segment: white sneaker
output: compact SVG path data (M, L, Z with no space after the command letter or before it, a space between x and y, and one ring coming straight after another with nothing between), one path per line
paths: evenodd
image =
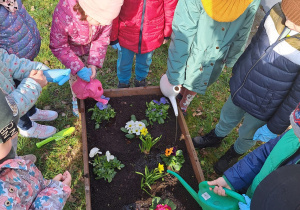
M19 128L20 134L21 135L25 137L32 138L45 139L49 137L50 137L56 133L56 128L52 126L48 126L39 124L34 122L32 122L32 126L31 128L27 130L23 130Z
M48 110L43 110L36 108L36 113L29 117L31 121L50 121L54 120L58 117L58 113L56 111Z

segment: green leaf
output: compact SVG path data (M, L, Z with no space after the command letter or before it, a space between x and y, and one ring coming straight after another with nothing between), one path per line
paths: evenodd
M125 127L121 127L120 130L126 133L128 133L128 131Z
M133 122L137 121L135 115L131 115L131 120L135 121Z
M133 134L126 134L126 136L125 134L126 138L132 139L136 136Z

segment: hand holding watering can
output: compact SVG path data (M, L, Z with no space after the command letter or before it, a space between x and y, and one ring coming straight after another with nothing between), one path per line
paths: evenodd
M52 82L60 84L58 85L63 85L65 82L69 80L71 71L70 69L51 69L47 70L44 70L43 72L48 82Z

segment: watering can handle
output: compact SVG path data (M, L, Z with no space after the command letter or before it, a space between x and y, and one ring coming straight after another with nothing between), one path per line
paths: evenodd
M241 202L245 203L246 204L245 198L240 194L236 192L226 188L222 188L225 190L226 195L227 195L236 199ZM209 187L213 188L216 186L212 186L207 183L207 181L202 182Z

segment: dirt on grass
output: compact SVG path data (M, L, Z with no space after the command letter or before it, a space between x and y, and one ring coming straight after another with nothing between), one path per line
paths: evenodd
M153 95L148 95L144 96L132 96L116 98L111 98L109 102L116 112L116 117L108 122L101 125L99 129L95 130L94 121L91 120L92 112L86 111L94 106L96 102L92 100L85 100L87 125L88 151L94 147L98 147L104 155L107 150L126 166L118 172L110 184L103 179L96 180L92 170L92 165L89 165L92 209L95 210L134 210L138 209L141 210L148 209L151 204L151 196L141 190L141 182L142 176L135 173L136 172L144 173L145 165L151 170L157 167L159 163L163 163L160 157L164 152L166 148L175 146L183 151L185 162L179 173L188 184L198 192L198 185L186 148L184 140L180 140L181 132L178 124L178 130L176 135L176 119L171 104L169 109L168 118L165 123L160 125L156 123L152 126L147 127L150 134L155 138L162 135L161 139L151 150L149 155L140 152L139 145L142 142L138 139L127 139L124 132L119 129L125 126L126 122L130 121L131 115L135 115L138 121L145 119L149 122L145 115L146 107L146 103L154 99L159 100L161 96ZM192 210L201 209L197 203L177 179L171 175L167 174L164 178L152 186L151 194L158 197L171 199L177 206L177 210Z

